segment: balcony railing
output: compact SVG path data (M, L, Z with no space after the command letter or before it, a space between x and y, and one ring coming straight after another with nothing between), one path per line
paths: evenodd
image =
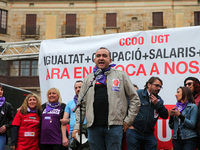
M166 26L149 26L150 31L151 30L158 29L164 29L168 27Z
M66 25L62 25L62 37L66 38L69 37L79 37L80 35L80 29L79 25L75 26L71 25L73 26Z
M38 25L30 27L26 26L27 25L22 25L21 28L21 36L23 40L26 38L35 38L37 41L39 39L40 31L40 26Z
M114 27L102 27L103 31L104 29L104 34L106 34L106 31L109 30L116 30L117 33L119 33L120 27L116 27L118 26Z
M3 29L4 28L0 28L0 34L7 34L7 28Z

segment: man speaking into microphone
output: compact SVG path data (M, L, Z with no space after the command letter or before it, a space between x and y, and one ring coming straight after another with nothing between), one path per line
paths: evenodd
M88 131L88 139L89 145L91 150L121 150L121 143L123 135L123 132L125 132L133 122L139 110L140 106L140 101L136 91L131 81L126 73L122 71L111 68L116 65L109 63L113 62L110 56L110 51L104 47L100 47L96 52L94 60L95 64L94 72L86 76L83 82L78 98L81 99L84 93L96 75L96 82L93 82L93 86L87 92L82 103L82 119L86 116ZM74 128L74 130L72 134L73 138L76 138L76 133L79 132L80 115L80 111L79 106L76 112L76 122Z

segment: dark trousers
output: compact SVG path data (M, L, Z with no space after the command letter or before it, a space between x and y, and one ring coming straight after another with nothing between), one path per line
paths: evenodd
M154 137L154 133L147 135L143 135L138 132L134 129L128 129L126 133L126 138L127 142L128 150L140 150L142 146L142 149L145 150L156 150L157 148L157 140L155 136Z
M59 144L41 144L40 146L40 150L63 150L63 146Z
M197 138L191 138L186 140L182 140L180 137L177 139L173 139L172 141L174 150L196 150L197 142Z
M88 128L88 139L90 150L121 150L121 144L123 133L122 125L115 125L111 126L108 127L110 127L109 130L107 126L93 126Z

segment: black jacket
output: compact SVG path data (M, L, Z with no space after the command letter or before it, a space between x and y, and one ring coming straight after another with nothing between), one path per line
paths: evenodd
M10 128L11 126L12 121L14 117L13 110L13 108L11 104L7 102L3 103L5 104L0 108L0 126L1 128L4 124L6 128L6 130Z
M8 140L7 132L10 127L11 127L12 121L14 117L13 110L13 108L11 104L7 102L3 103L5 104L0 108L0 126L1 128L4 124L6 128L6 132L2 134L6 134L6 145Z
M197 122L197 127L196 125L198 137L200 143L200 101L198 104L198 109Z

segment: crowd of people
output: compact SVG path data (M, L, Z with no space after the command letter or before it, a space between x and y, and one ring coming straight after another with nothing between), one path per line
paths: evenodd
M189 77L184 80L184 86L177 87L175 107L169 110L165 109L164 102L159 93L163 86L163 81L158 77L151 77L145 84L143 89L138 89L137 85L133 85L128 75L124 72L113 68L112 60L110 56L110 52L106 47L101 47L96 52L94 61L96 65L93 72L85 77L83 81L79 80L75 82L74 87L75 95L73 99L66 104L62 103L61 94L57 88L50 88L47 92L47 102L42 105L40 100L37 95L33 94L27 95L22 105L14 117L12 104L8 103L3 95L4 91L2 85L0 85L0 150L4 150L7 140L7 131L11 127L11 148L14 150L75 150L81 149L86 150L138 150L157 150L157 141L154 135L154 128L159 117L166 120L169 116L169 126L173 131L172 140L173 150L193 150L200 149L200 81L194 77ZM80 123L82 126L82 133L84 133L88 140L84 145L78 142L77 135L80 134ZM82 97L84 97L81 109L76 105ZM94 74L96 74L95 82L91 82L94 78ZM66 126L69 123L69 130L68 132ZM87 93L84 92L91 86ZM101 68L101 72L96 72Z

